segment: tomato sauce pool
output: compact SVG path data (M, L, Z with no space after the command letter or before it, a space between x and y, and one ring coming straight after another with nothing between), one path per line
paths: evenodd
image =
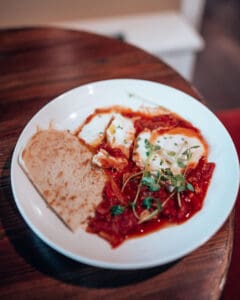
M207 161L207 156L203 156L194 167L188 167L184 175L172 179L184 180L184 184L189 188L184 188L178 187L180 193L175 193L169 189L169 185L164 185L157 189L143 184L143 173L131 158L128 160L128 164L121 170L113 168L104 169L108 179L102 194L103 199L96 209L95 216L89 220L87 231L100 235L114 247L118 246L125 240L129 238L145 235L158 230L166 226L180 224L186 221L202 208L209 184L214 170L215 164ZM170 113L149 117L144 114L124 109L121 113L124 117L133 118L136 135L146 129L153 130L160 128L162 133L172 128L185 128L194 130L199 137L206 143L201 135L200 131L187 121L183 119L176 114ZM111 149L107 143L102 143L97 150L104 149L113 157L124 157L120 149Z

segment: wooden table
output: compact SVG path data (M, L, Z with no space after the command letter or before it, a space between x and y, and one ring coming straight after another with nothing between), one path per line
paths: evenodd
M57 253L40 240L27 226L17 209L12 195L10 183L10 165L12 152L21 130L35 113L45 104L58 95L67 90L86 83L104 79L117 78L132 78L145 79L163 83L172 86L200 99L199 95L196 90L173 70L158 59L141 50L119 41L83 32L70 31L50 28L4 30L0 32L0 174L0 299L108 299L218 299L221 293L229 264L232 249L233 233L233 214L220 230L204 245L189 255L171 264L140 271L114 271L97 268L75 262Z

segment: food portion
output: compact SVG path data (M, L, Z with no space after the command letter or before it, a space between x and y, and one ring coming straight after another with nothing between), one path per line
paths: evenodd
M133 152L133 160L141 169L148 167L152 171L158 172L160 165L162 169L169 168L175 174L181 173L183 168L188 165L194 167L202 156L206 156L207 150L207 146L203 139L195 130L187 128L176 127L168 130L166 133L162 133L157 130L149 131L151 130L146 129L140 133L137 137Z
M112 107L108 109L98 109L83 123L77 133L78 137L93 151L92 164L105 172L107 180L103 190L101 203L97 206L94 217L90 218L87 229L90 232L95 233L110 242L113 247L118 246L127 238L145 234L159 229L165 226L184 222L201 209L214 168L214 164L208 162L208 145L198 129L176 114L162 108L143 108L136 111L120 107ZM104 114L112 115L108 124L101 133L101 141L95 147L86 136L82 140L82 132L86 132L86 127L90 127L88 122Z
M32 137L20 155L19 160L20 164L35 187L46 201L48 205L63 221L70 229L74 231L81 225L86 226L89 217L93 217L96 207L102 201L102 191L105 184L105 176L103 171L99 168L93 168L91 163L92 155L88 148L79 142L78 138L67 131L60 131L52 129L46 130L39 130Z
M84 226L88 232L94 233L105 239L114 247L118 246L128 238L139 236L155 231L172 224L181 224L193 216L201 208L215 167L214 163L208 162L208 146L200 131L189 122L172 112L161 107L144 107L134 110L118 106L96 109L73 133L51 129L38 131L30 140L20 156L20 163L30 179L48 204L72 231Z
M129 158L130 154L130 148L132 145L135 137L135 133L134 122L129 118L124 117L120 114L115 114L117 115L114 115L112 120L106 131L106 140L109 146L113 149L118 149L127 157L125 158Z

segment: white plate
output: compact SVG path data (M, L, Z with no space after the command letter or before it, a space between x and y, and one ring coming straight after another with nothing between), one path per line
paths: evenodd
M16 145L11 164L11 180L13 192L18 209L29 226L42 240L59 252L71 258L81 262L96 266L115 269L135 269L155 266L167 263L177 259L189 253L207 241L222 225L232 210L237 194L239 183L239 164L235 148L229 134L214 114L198 101L184 93L164 85L148 81L129 79L117 79L97 82L78 87L61 95L42 108L31 120L23 130ZM36 191L18 164L18 156L21 149L36 130L36 127L47 128L51 120L58 129L75 129L95 108L117 104L129 107L135 108L144 103L148 105L161 105L179 114L201 130L210 147L209 161L217 163L214 174L202 209L188 221L181 225L169 227L145 236L128 240L116 249L112 249L108 243L96 235L87 233L83 230L73 233L65 227L52 211L48 209L44 201Z

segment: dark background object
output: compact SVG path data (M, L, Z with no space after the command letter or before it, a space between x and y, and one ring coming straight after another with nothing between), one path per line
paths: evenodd
M239 93L240 87L240 0L207 0L203 20L201 32L200 32L205 41L205 49L199 54L196 65L193 83L207 100L208 106L215 111L223 109L235 108L240 107L240 97Z

